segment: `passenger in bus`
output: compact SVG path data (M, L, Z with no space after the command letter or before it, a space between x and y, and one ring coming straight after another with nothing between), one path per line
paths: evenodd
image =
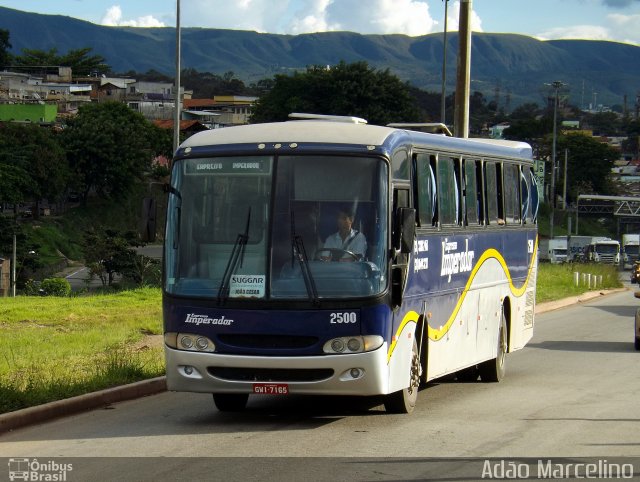
M322 260L336 259L334 255L328 256L328 250L343 250L354 254L359 260L364 259L367 249L367 242L363 233L353 228L353 224L355 215L351 209L347 208L341 208L337 214L337 227L338 231L328 237L325 242L323 247L325 251L321 248L319 255ZM349 255L339 259L349 260ZM352 256L351 260L355 260Z

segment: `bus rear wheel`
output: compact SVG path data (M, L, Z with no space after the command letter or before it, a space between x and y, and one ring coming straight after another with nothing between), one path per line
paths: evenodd
M229 394L226 393L222 394L213 394L213 398L215 406L219 411L226 412L238 412L243 411L246 407L249 395L247 394Z
M410 369L410 380L407 388L394 392L385 396L384 404L386 412L393 413L410 413L414 410L417 400L418 392L421 382L421 365L417 343L414 338Z
M503 310L501 318L501 323L499 331L496 354L496 358L487 361L480 364L478 368L479 368L480 377L483 382L498 382L504 378L506 367L506 356L508 348L508 336L506 320Z

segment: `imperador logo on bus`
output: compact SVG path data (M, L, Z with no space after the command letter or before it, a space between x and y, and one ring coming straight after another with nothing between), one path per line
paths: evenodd
M451 282L451 275L459 273L468 272L472 270L475 253L469 250L468 239L465 239L465 251L458 251L458 242L454 241L449 241L446 237L442 242L442 255L441 276L448 276L448 282Z
M235 321L232 319L228 319L224 317L224 315L220 318L212 318L206 315L204 315L189 313L186 317L184 323L188 323L198 325L230 325Z

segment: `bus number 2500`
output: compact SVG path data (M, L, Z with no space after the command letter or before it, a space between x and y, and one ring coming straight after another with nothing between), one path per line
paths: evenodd
M357 323L357 312L335 312L330 314L330 324L343 323Z

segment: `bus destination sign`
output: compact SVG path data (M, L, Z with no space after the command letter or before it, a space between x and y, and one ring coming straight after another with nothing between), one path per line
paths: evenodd
M238 158L219 158L191 160L185 162L185 170L186 174L206 175L215 174L268 174L270 171L270 162L264 158Z

